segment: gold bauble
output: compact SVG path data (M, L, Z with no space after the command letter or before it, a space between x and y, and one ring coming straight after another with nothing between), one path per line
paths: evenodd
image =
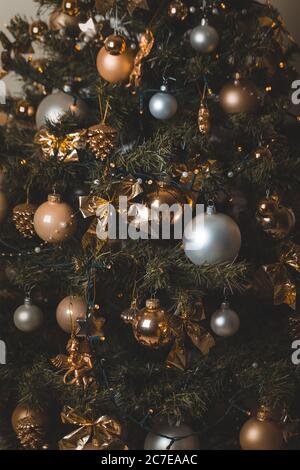
M72 16L60 10L54 10L51 14L49 20L49 25L51 30L54 31L59 31L63 29L65 29L69 32L75 33L79 32L79 24L80 18L77 16Z
M35 234L33 221L35 212L37 207L28 203L24 203L16 206L13 210L13 216L12 218L15 223L16 229L26 238L32 239Z
M34 220L34 228L37 234L41 239L50 243L58 243L68 239L73 235L76 229L76 220L72 209L68 204L61 202L60 195L56 194L52 194L48 196L48 201L38 207L35 213Z
M114 34L107 37L104 44L105 48L105 50L109 53L113 55L119 55L125 52L126 48L126 42L124 37L119 35Z
M188 14L188 9L186 5L181 1L179 0L175 0L170 3L168 10L168 15L172 18L182 21L184 21L186 18Z
M72 333L73 329L74 331L78 330L78 326L77 319L81 319L86 318L87 312L88 307L86 301L82 298L78 296L67 296L61 301L57 307L56 312L56 316L57 322L63 331L67 333Z
M131 51L128 49L122 54L118 55L114 55L107 52L104 46L100 50L97 57L97 68L100 75L104 79L111 83L115 83L119 82L124 81L128 78L132 70L134 63L134 57Z
M114 149L116 149L118 141L118 131L111 127L104 124L98 124L88 129L87 142L88 147L98 160L104 161L108 158Z
M278 197L274 195L263 199L259 203L256 214L256 219L259 226L265 233L269 235L273 238L278 240L282 240L290 234L293 229L295 225L295 215L292 209L281 205Z
M13 412L11 420L12 426L15 432L17 431L17 428L21 421L24 419L30 418L31 420L42 428L46 429L49 423L49 418L46 413L38 409L36 409L26 404L22 404L17 406Z
M40 20L37 20L30 24L29 28L29 32L30 36L34 39L41 39L46 31L48 30L48 27L46 23Z
M256 417L253 417L246 421L241 430L239 438L240 440L240 445L243 450L257 450L264 451L280 450L283 443L283 434L282 427L277 423L269 419L267 410L265 408L261 408Z
M4 219L7 213L8 207L8 203L6 193L2 190L0 188L0 221L1 223Z
M257 90L253 84L249 82L236 80L234 83L229 83L223 87L220 93L220 104L224 111L228 113L253 113L257 110L258 106L258 94Z
M146 307L143 309L138 311L132 323L133 333L137 341L142 345L156 349L162 346L167 345L172 341L172 332L169 324L168 315L160 306L160 303L158 299L150 299L146 301Z

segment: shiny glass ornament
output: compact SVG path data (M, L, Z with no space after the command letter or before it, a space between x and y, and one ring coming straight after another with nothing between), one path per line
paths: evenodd
M168 13L169 17L182 21L184 21L186 18L188 14L188 8L183 2L179 0L176 0L171 2L168 8Z
M240 324L240 320L238 315L235 311L231 309L228 302L223 302L218 310L212 315L210 324L213 331L216 335L223 337L227 337L232 336L239 330Z
M120 35L115 35L115 34L107 37L104 44L105 50L109 53L113 55L119 55L125 52L126 48L126 41L124 37Z
M270 419L270 413L265 407L261 407L256 417L253 417L247 420L241 429L239 438L240 440L240 445L243 450L270 451L280 450L283 444L283 430L281 425Z
M86 318L87 312L88 307L86 301L82 298L78 296L67 296L61 301L57 307L56 312L56 316L57 322L63 331L70 334L74 329L76 330L78 326L77 319L82 319Z
M160 120L167 120L172 118L176 113L178 109L178 104L176 98L167 91L167 87L163 85L160 92L155 93L150 100L149 105L149 110L153 117Z
M160 423L155 426L153 430L155 432L149 432L146 438L144 445L144 450L155 450L153 451L162 450L178 451L183 450L198 450L200 446L199 436L195 435L189 435L193 433L193 429L186 424L182 423L177 426L172 426L167 423ZM183 436L183 439L176 440L171 446L171 439L174 438L179 438ZM162 436L166 436L171 437L169 438Z
M259 103L258 96L258 92L255 86L250 82L245 81L241 81L237 79L232 83L227 84L221 89L220 96L220 104L224 111L230 114L237 113L252 113L256 112Z
M44 35L45 33L48 29L48 27L46 23L40 20L37 20L30 24L29 28L29 32L30 36L34 39L41 39Z
M30 333L40 328L43 323L43 319L44 317L43 313L40 308L32 303L30 297L26 297L23 305L19 306L15 311L13 320L15 325L17 329L21 331Z
M138 342L143 345L155 349L170 343L172 339L172 333L168 319L168 314L160 307L160 303L158 299L150 299L146 301L146 307L143 309L138 311L132 322L133 333Z
M225 262L233 262L238 255L241 245L241 234L238 225L228 215L216 213L214 206L209 206L206 213L196 216L185 228L183 241L185 254L195 265L214 264Z
M65 14L66 13L71 16L77 16L80 12L79 4L79 0L63 0L62 5L62 10Z
M206 54L211 53L218 47L219 41L219 35L216 29L208 24L207 19L202 19L201 24L192 30L190 36L190 41L193 48L198 52L202 54Z
M111 83L115 83L127 80L133 68L134 62L134 55L130 49L126 49L124 53L118 55L114 55L108 52L104 46L100 50L97 57L97 68L99 73L102 78Z
M36 115L36 124L38 129L46 125L48 121L54 124L58 124L65 115L69 113L75 114L76 118L83 124L90 119L90 110L86 103L81 99L65 93L63 92L56 92L45 97L41 102L38 107Z
M26 100L21 100L17 102L16 107L16 116L20 118L29 118L33 116L34 116L35 110L35 108Z
M278 197L274 195L263 199L259 203L256 214L256 220L259 227L268 235L275 239L280 240L284 239L291 233L295 226L296 221L294 213L292 209L285 206L281 205Z
M41 239L50 243L58 243L66 240L72 236L77 228L76 219L74 216L73 209L66 203L62 202L59 194L52 194L48 196L48 201L38 207L34 216L34 230Z

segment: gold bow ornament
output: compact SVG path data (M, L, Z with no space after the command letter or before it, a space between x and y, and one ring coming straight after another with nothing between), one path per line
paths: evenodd
M121 424L116 420L104 415L95 420L85 418L76 413L74 409L66 405L61 414L62 424L71 424L79 427L61 439L58 444L60 450L83 450L86 445L90 443L96 448L99 448L99 451L114 450L128 450L122 439L122 435L123 433Z
M87 131L83 130L64 135L63 137L58 137L52 134L45 129L43 129L37 133L34 140L35 143L41 146L42 153L45 160L55 157L58 162L69 163L74 162L78 162L79 160L78 154L77 150L81 148L86 144L84 140Z
M271 292L271 293L275 306L285 304L294 310L296 309L297 291L297 286L295 278L295 274L300 274L300 246L292 242L289 242L282 247L278 262L269 265L265 265L254 275L254 288L262 292Z
M179 312L178 316L174 315L171 321L171 325L175 339L173 346L167 358L167 367L172 368L176 368L183 371L186 370L188 363L188 351L186 345L186 339L189 338L193 344L203 355L207 355L215 343L213 336L201 325L201 321L205 319L205 314L203 302L202 301L197 304L198 308L189 313L184 312Z

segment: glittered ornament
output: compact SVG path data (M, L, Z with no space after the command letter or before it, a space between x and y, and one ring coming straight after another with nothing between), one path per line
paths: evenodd
M259 101L258 100L258 92L255 86L251 82L243 81L236 79L234 83L230 83L226 85L221 89L220 96L220 104L224 111L231 114L236 113L253 113L257 110Z
M104 45L100 50L97 57L97 68L99 73L102 78L111 83L115 83L127 80L132 70L134 63L134 55L130 49L126 49L124 53L117 55L110 54L106 49Z
M123 36L114 34L107 37L104 44L105 50L110 54L115 55L119 55L125 52L126 48L126 41L124 37Z
M65 31L72 36L76 36L79 32L79 26L80 16L72 16L65 12L61 10L55 10L50 14L49 23L50 29L55 32L61 31L61 32Z
M142 345L155 349L169 344L172 339L172 333L168 319L168 314L160 307L160 303L158 299L150 299L146 301L146 307L143 309L138 311L132 323L133 332L136 339Z
M202 19L201 24L192 30L190 36L190 41L193 48L198 52L202 54L206 54L211 53L216 49L219 43L219 35L215 28L209 25L206 19Z
M95 156L97 160L105 161L117 147L118 141L118 131L115 129L102 123L94 126L88 129L87 140L87 145L89 149Z
M200 446L199 436L193 434L194 432L192 428L186 424L182 423L176 426L177 425L172 426L165 422L166 423L161 423L154 426L153 432L150 431L147 436L144 445L144 450L151 450L155 451L162 450L178 451L185 450L198 450Z
M210 133L211 127L210 112L206 102L202 99L200 106L198 114L198 124L199 130L201 134L207 135Z
M72 236L76 229L76 220L72 208L66 203L61 202L60 194L52 194L48 196L48 201L39 206L34 215L34 230L41 239L50 243L58 243L66 240Z
M24 119L34 116L35 110L35 108L26 100L21 100L17 102L16 107L16 116L20 118L26 118Z
M186 18L188 14L188 9L186 5L181 1L180 0L176 0L171 2L168 8L168 14L170 18L175 19L182 21L184 21Z
M24 304L20 306L15 310L13 319L15 325L17 329L23 332L30 333L35 331L41 327L43 322L44 315L40 308L32 303L31 299L28 295L24 300Z
M241 429L239 438L240 440L240 445L243 450L270 451L280 450L283 444L283 430L282 426L271 419L270 412L268 409L262 406L259 410L256 417L253 417L246 421L246 422Z
M15 224L16 228L24 237L29 239L33 238L35 234L33 221L35 212L37 207L27 202L26 203L20 204L14 207L13 214L12 218Z
M210 324L212 329L215 334L222 337L226 337L233 336L239 329L240 324L240 320L238 315L235 311L231 309L229 304L227 301L222 303L221 307L212 315Z
M153 117L160 120L167 120L172 118L176 113L178 108L178 104L176 99L173 95L168 92L167 86L162 84L161 91L154 94L150 100L149 105L149 110Z
M56 312L56 316L57 322L62 329L67 333L71 333L78 328L77 320L86 318L87 312L88 307L86 301L82 298L78 296L67 296L61 301L57 307Z
M45 437L48 431L49 422L50 422L48 415L44 412L27 404L23 404L17 406L13 412L12 417L12 426L17 437L24 449L29 450L43 450L48 448L47 444L45 444Z
M29 28L29 32L30 36L34 39L39 39L43 38L44 35L48 29L48 28L47 24L44 21L38 20L30 24Z
M46 125L48 121L54 124L58 124L65 115L69 113L75 114L76 118L83 124L90 119L90 110L86 103L81 99L63 92L56 92L45 97L41 102L38 107L36 115L36 124L38 129Z
M256 212L256 219L257 223L262 230L268 235L277 240L281 240L287 237L291 233L295 226L296 221L294 213L292 209L282 205L280 203L279 197L275 195L264 198L264 199L260 201Z
M196 216L192 221L188 223L185 229L183 242L186 256L196 265L211 264L215 264L225 262L233 262L238 255L241 245L241 234L239 228L232 218L226 215L217 213L214 206L209 206L206 213Z

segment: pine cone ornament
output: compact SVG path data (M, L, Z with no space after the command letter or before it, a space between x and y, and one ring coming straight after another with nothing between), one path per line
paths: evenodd
M36 206L28 203L24 203L16 206L13 210L13 220L15 224L16 228L24 237L29 239L33 238L35 234L33 222L34 216L36 210Z
M34 450L47 449L48 445L44 443L45 433L45 429L34 421L31 416L28 416L19 421L16 428L16 435L20 442L23 447L28 450Z
M94 154L97 160L105 161L117 146L118 138L118 134L117 130L111 127L104 124L100 124L92 127L88 130L87 144L92 153Z

